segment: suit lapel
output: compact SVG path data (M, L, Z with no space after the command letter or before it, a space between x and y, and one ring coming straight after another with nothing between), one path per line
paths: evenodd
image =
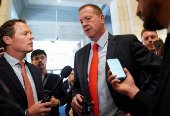
M84 52L85 53L82 53L84 56L83 55L84 59L82 62L85 62L83 64L85 65L81 68L83 68L83 73L82 71L83 75L85 75L84 79L83 77L83 80L85 84L85 86L86 84L88 88L88 81L87 82L88 74L88 63L89 57L91 46L90 42L87 46L87 47ZM88 89L86 95L89 96L90 96L90 94L89 89Z
M10 65L2 55L1 61L0 59L1 70L7 75L7 79L8 77L9 79L13 85L25 99L26 100L27 100L25 92L17 76L14 71Z
M116 41L115 41L115 37L113 36L109 33L109 38L108 38L107 54L106 54L106 76L109 69L108 64L107 64L107 59L113 59L116 56L114 54L115 53L115 49L116 49ZM107 77L107 76L106 77Z
M111 59L115 58L115 57L114 53L115 55L116 44L115 37L113 36L109 33L108 44L107 48L106 61L106 80L108 87L111 93L112 89L113 90L111 85L108 81L107 71L108 72L109 71L109 67L107 63L107 59Z

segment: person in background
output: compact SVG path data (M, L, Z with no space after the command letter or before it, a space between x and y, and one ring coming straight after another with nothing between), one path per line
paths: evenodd
M51 110L52 109L48 107L51 105L51 102L41 103L41 101L44 97L43 88L41 80L41 75L39 69L35 66L29 63L24 59L27 53L31 52L33 49L33 43L32 41L34 38L30 29L26 23L25 19L12 19L14 20L9 20L4 23L0 28L0 43L5 50L5 51L4 55L0 57L0 77L10 91L10 93L14 99L16 103L17 103L24 109L26 114L30 116L39 115L47 115Z
M156 50L152 42L155 40L160 39L159 37L158 39L158 35L156 31L151 31L144 29L143 29L141 33L142 43L144 45L151 51L156 54L161 58L163 57L163 48L160 49L160 51L156 51Z
M46 66L47 62L47 55L44 50L38 49L36 50L34 50L31 54L31 63L38 67L40 70L42 79L41 77L41 79L43 83L44 89L46 91L51 91L55 86L58 80L59 81L60 81L53 95L50 100L52 104L51 107L51 109L50 116L59 116L59 107L63 105L67 102L67 95L65 90L64 87L62 80L60 76L56 74L48 73L47 72Z
M61 73L60 74L63 79L66 78L67 78L63 83L64 83L65 88L66 92L69 87L69 82L67 76L68 77L69 76L72 70L72 67L70 66L65 66L61 71Z
M122 95L115 92L112 87L109 83L107 78L107 73L109 69L106 60L115 58L119 59L119 60L123 67L127 67L130 71L134 77L136 85L140 86L140 80L139 76L142 68L148 73L153 75L159 72L161 60L160 58L150 51L144 46L138 40L135 35L120 35L114 36L107 32L105 28L104 22L105 22L104 16L101 10L97 5L89 4L85 4L79 8L79 20L84 32L88 38L90 38L91 42L82 48L77 51L75 55L74 68L74 76L73 93L72 108L80 115L82 112L82 107L80 104L82 101L82 97L91 97L94 104L92 105L93 109L93 116L120 116L125 115L123 116L131 115L127 112L129 112L134 115L138 116L138 111L133 110L132 104L130 100L126 97Z
M68 75L69 88L68 87L67 92L68 98L67 103L65 111L66 115L67 116L73 115L73 110L71 106L72 98L72 88L74 81L74 69L72 69L72 70L69 76ZM76 115L74 111L74 116L78 115L77 114Z
M139 109L139 113L144 115L142 116L170 116L170 91L169 93L170 87L170 58L170 14L170 10L169 8L170 4L170 0L137 0L138 2L137 14L144 22L144 28L148 30L158 30L166 28L168 31L164 47L164 51L161 68L158 79L158 83L157 84L156 89L152 96L148 95L140 90L136 85L129 71L126 68L125 70L127 77L124 81L122 81L115 79L116 75L111 75L111 73L109 70L108 74L109 78L108 79L109 82L112 86L114 90L129 97L132 101L134 104L134 110Z
M153 44L153 41L160 39L159 37L158 39L158 35L156 31L151 31L144 29L141 32L142 44L145 46L151 51L156 54L161 58L162 58L162 52L163 54L162 50L163 51L161 47L161 52L157 52ZM141 82L142 82L141 86L141 90L144 91L149 94L153 94L154 91L156 87L157 82L157 78L158 76L153 78L153 76L148 74L144 71L142 71L141 76Z

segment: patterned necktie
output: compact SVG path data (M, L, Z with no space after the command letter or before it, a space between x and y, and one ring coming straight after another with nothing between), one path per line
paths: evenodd
M98 70L98 47L97 43L94 43L93 48L93 56L90 67L89 78L89 87L90 93L92 100L94 103L93 107L92 105L93 111L93 115L95 116L99 116L98 100L97 88L97 84Z
M31 84L26 73L26 68L25 70L24 62L20 62L18 63L21 67L21 69L24 82L26 94L27 96L28 108L30 108L34 103L35 105L34 96L33 98L33 93L32 89Z

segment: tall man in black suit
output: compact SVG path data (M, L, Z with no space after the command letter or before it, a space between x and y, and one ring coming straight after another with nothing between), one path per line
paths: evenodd
M128 115L130 114L123 111L125 111L138 115L138 112L135 111L130 107L131 103L125 105L126 98L121 95L116 93L108 82L107 72L109 68L106 62L106 59L110 59L117 58L119 59L123 67L127 67L130 71L134 77L135 82L140 88L140 80L139 76L141 69L145 70L148 74L155 74L159 71L161 59L142 45L134 35L122 35L114 36L108 33L105 28L104 23L104 16L101 10L98 6L91 4L87 4L79 8L79 19L85 34L91 39L91 43L88 44L76 52L75 56L74 69L74 78L75 80L73 86L73 95L72 106L79 115L82 111L82 106L77 102L82 102L81 96L87 97L91 95L89 91L89 71L93 54L92 47L94 43L98 43L98 70L97 91L99 107L99 116L109 116L114 115L118 116L123 114Z
M125 69L127 76L126 80L122 82L116 79L113 79L117 76L113 75L110 75L110 71L109 73L108 71L109 81L112 85L114 90L118 91L118 92L126 95L135 103L135 107L141 110L140 113L142 112L144 116L170 116L170 65L170 14L170 10L169 8L170 4L170 0L138 0L138 5L137 14L144 22L144 28L148 30L157 30L165 28L169 31L168 32L164 47L164 52L163 56L161 69L159 75L157 86L155 91L152 97L147 95L138 89L140 89L135 84L133 79L131 75L128 70Z
M38 100L42 100L44 97L43 88L41 80L41 75L39 69L35 66L29 63L24 59L27 53L32 51L33 49L33 44L32 40L35 38L30 34L32 33L25 21L24 19L15 19L5 22L0 28L0 43L4 48L6 52L5 53L0 59L0 77L10 91L10 93L14 99L16 103L17 103L24 109L26 114L30 116L39 115L47 115L51 110L51 108L45 108L51 105L51 103L50 102L42 103ZM34 104L28 108L28 104L26 92L25 87L25 85L21 71L21 67L18 63L22 61L25 63L26 73L26 74L31 85L31 86L33 93L33 99L35 103L36 104Z
M59 106L64 106L67 101L67 93L66 93L64 85L62 79L59 75L50 73L47 73L46 65L47 63L47 55L44 50L38 49L36 50L34 50L31 54L31 63L38 67L40 69L41 73L42 80L45 92L46 91L51 91L55 86L58 81L60 81L53 95L50 100L52 104L51 106L52 106L50 114L50 116L59 116Z

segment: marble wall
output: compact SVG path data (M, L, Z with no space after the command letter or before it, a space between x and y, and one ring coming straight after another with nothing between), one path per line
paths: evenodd
M112 25L113 34L115 35L124 34L135 34L140 41L141 41L141 32L143 28L143 22L137 15L136 17L136 12L138 4L139 3L135 0L113 0L111 4L110 5L110 9ZM166 34L167 32L165 28L164 30L156 31L158 32L158 36L160 37L165 41Z
M10 20L11 18L11 14L12 4L12 0L1 0L0 13L0 25L2 25L6 20Z

